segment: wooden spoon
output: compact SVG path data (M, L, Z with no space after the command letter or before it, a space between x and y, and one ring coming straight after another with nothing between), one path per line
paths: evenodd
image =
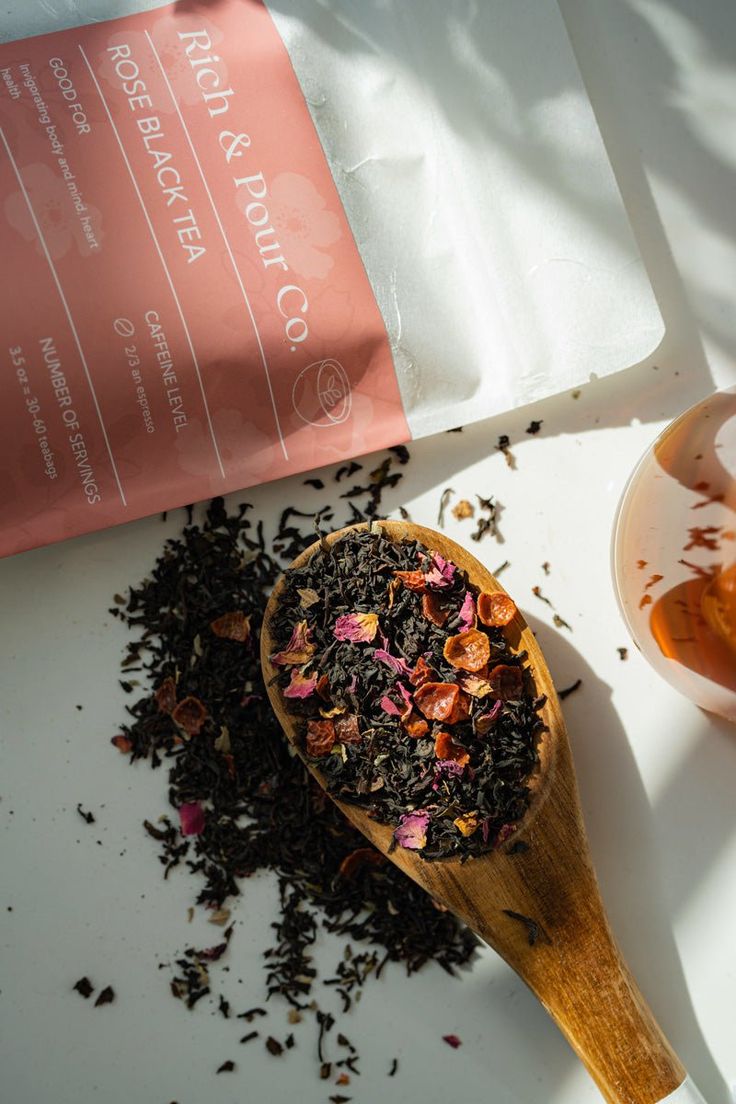
M462 920L505 959L543 1003L589 1071L606 1100L618 1104L705 1104L646 1004L615 943L603 907L583 825L571 753L556 691L537 641L519 613L507 630L513 645L526 651L538 693L547 696L541 715L547 728L540 741L539 767L531 781L532 801L512 840L529 845L510 854L508 842L498 850L462 864L456 860L426 862L417 853L400 847L389 853L393 829L370 818L360 807L337 801L342 813L389 859ZM480 591L506 593L491 574L461 546L432 530L406 522L384 521L373 524L390 540L417 540L458 565ZM262 667L271 703L286 735L304 759L293 719L274 679L277 672L268 658L275 650L270 624L286 583L280 578L266 609L261 638ZM300 568L319 548L317 541L293 562ZM330 545L352 529L368 528L361 525L340 530L325 538ZM310 772L324 785L320 772L307 762Z

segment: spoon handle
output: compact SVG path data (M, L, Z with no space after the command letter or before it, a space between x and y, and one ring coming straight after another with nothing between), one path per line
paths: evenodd
M549 1011L610 1104L705 1104L655 1020L616 946L602 903L581 820L572 764L557 762L558 778L540 814L522 834L529 850L503 857L487 887L486 906L470 919L471 926L510 963ZM559 749L562 759L570 755L566 740Z

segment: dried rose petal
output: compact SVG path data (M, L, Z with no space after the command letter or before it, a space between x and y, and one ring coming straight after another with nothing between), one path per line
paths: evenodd
M517 607L511 598L503 593L495 593L491 594L483 592L479 595L477 605L479 619L486 625L494 627L502 627L508 625L513 619L517 612Z
M442 777L457 777L463 774L464 765L455 760L437 760L434 765L434 780L431 787L435 791L439 790Z
M336 741L336 733L334 724L332 720L309 720L307 725L306 748L307 754L313 757L319 757L329 754Z
M423 616L436 625L440 627L444 625L450 613L442 606L439 596L433 593L427 592L422 595L422 612Z
M385 695L380 699L379 704L380 708L388 715L401 717L403 710L387 695Z
M426 833L430 820L430 813L423 811L418 811L401 815L399 823L394 832L393 837L397 844L405 849L420 850L426 845L427 840Z
M460 719L463 713L467 714L467 696L462 694L460 687L453 683L427 682L416 690L414 696L414 702L419 710L427 719L432 720L446 721L450 723Z
M166 713L171 714L176 705L176 686L173 677L167 677L156 691L154 697L160 711Z
M179 807L180 825L181 834L185 836L199 835L204 830L205 824L205 815L202 806L197 802L183 804Z
M193 696L188 696L176 705L171 714L172 718L179 728L189 737L198 735L202 728L207 717L207 710L201 701Z
M374 651L374 658L384 663L393 669L396 673L408 676L411 674L411 669L406 660L402 657L395 657L385 648L379 648Z
M426 589L426 578L425 573L419 570L411 571L393 571L394 578L399 580L406 588L413 591L422 592Z
M224 614L210 623L210 629L218 637L244 643L250 638L250 616L245 614L241 611L233 611Z
M460 1038L457 1035L451 1034L442 1037L444 1041L454 1049L456 1049L462 1045Z
M490 656L490 643L487 635L478 629L468 629L456 635L447 638L443 650L444 657L454 667L471 672L476 672L488 664Z
M373 866L380 865L385 862L384 856L372 847L361 847L351 852L343 858L338 870L338 874L346 879L350 879L362 866L367 864Z
M426 584L434 589L443 589L450 586L454 578L456 570L456 566L442 557L438 552L431 552L430 557L430 567L425 576Z
M470 760L470 756L466 749L454 741L450 733L441 730L435 737L434 753L436 758L441 761L451 760L457 763L461 766L467 765Z
M523 685L523 673L520 667L501 664L493 668L489 674L488 679L492 687L492 693L503 701L517 700L521 697Z
M458 829L464 837L470 837L478 828L480 823L476 812L472 812L455 818L453 823Z
M271 662L275 665L304 665L314 654L316 646L311 640L311 630L304 619L295 625L292 631L290 639L285 649L270 656Z
M459 611L460 622L463 629L468 629L475 628L476 624L476 615L475 602L472 594L469 590L465 595L464 599Z
M376 613L348 613L338 617L335 624L334 635L339 641L360 642L369 642L374 639L378 630L378 618Z
M127 737L123 735L116 735L111 739L111 743L122 753L126 754L132 751L133 745L131 740Z
M433 676L433 671L427 663L424 657L420 657L417 662L414 669L409 676L409 682L417 688L427 682L432 680Z
M356 715L351 713L340 717L334 721L337 741L347 744L358 744L361 740L361 734L359 729L358 718Z
M402 720L403 727L408 736L414 739L420 739L427 735L429 731L429 724L413 710L407 717Z
M475 732L479 735L485 735L493 726L498 715L501 711L503 704L501 700L497 700L490 711L476 716L474 720L474 726Z
M315 674L307 677L296 668L291 671L290 682L283 692L284 698L301 699L311 696L317 690L318 682L318 676Z

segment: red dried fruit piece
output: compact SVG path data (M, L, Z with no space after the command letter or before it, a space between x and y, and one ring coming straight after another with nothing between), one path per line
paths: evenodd
M328 701L330 700L330 687L328 675L322 675L319 679L316 686L316 692L323 700Z
M409 716L403 722L403 727L409 737L419 740L428 734L429 730L429 724L417 714L413 709Z
M347 744L358 744L361 740L361 734L359 730L358 717L354 714L347 714L335 719L334 724L336 735L336 739L340 742Z
M434 753L436 758L440 760L451 760L458 763L461 766L466 766L470 759L469 754L466 749L454 741L450 733L442 731L436 734L435 740Z
M193 696L188 696L178 703L171 713L172 719L189 737L198 735L202 728L207 717L207 710L201 701Z
M449 1034L442 1037L445 1042L454 1049L456 1049L462 1045L462 1042L458 1036L453 1034Z
M488 675L488 680L491 685L493 695L503 701L516 700L521 697L523 686L523 673L520 667L501 664L494 667Z
M457 684L434 682L427 682L416 690L414 697L414 702L421 713L428 719L454 723L469 716L468 705L468 699Z
M351 878L363 865L367 865L377 866L386 861L382 854L371 847L362 847L351 852L343 858L338 871L339 875L347 879Z
M156 691L154 697L160 711L171 714L176 706L176 687L173 677L167 677Z
M250 616L245 615L242 611L233 611L224 614L210 623L210 629L218 637L243 643L249 639L250 633Z
M449 615L448 611L443 607L439 598L435 593L427 592L422 595L422 610L423 616L436 625L442 627L445 623Z
M335 726L332 720L309 720L307 725L306 748L307 754L313 757L319 757L329 754L336 741L336 735Z
M477 672L488 663L490 656L490 644L487 635L478 629L469 629L456 635L447 638L443 650L444 657L453 667L470 672Z
M123 735L116 735L111 739L111 743L122 753L126 754L131 752L133 747L132 741L127 737Z
M424 592L426 589L426 577L425 573L419 570L411 571L396 571L392 574L408 589L417 592Z
M420 657L417 662L413 670L409 676L409 682L417 688L427 682L432 680L433 674L432 670L423 657Z
M508 595L501 593L495 593L491 594L483 592L477 598L477 614L483 624L493 627L502 627L508 625L513 619L518 611L514 602Z

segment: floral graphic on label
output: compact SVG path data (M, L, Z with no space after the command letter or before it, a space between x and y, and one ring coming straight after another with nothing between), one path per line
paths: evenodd
M331 357L308 365L299 374L292 389L292 400L295 412L304 422L319 428L340 424L349 417L351 410L351 392L348 377L340 363Z
M342 236L340 221L337 215L326 208L325 200L309 179L303 175L291 172L283 172L274 177L269 187L269 211L284 256L293 271L306 278L325 279L333 267L334 263L332 256L323 250L337 242Z
M101 236L102 216L97 208L85 202L78 188L70 188L77 183L73 178L65 183L50 167L41 163L32 163L22 168L23 182L49 254L53 260L58 260L67 254L74 242L82 258L99 251ZM34 242L39 253L44 252L22 191L18 190L9 195L4 204L5 216L9 224L29 242Z
M155 53L144 33L130 30L109 36L107 51L101 55L98 73L111 86L117 89L124 83L136 82L134 93L150 95L152 89L160 87L162 79L157 53L180 105L192 106L201 103L208 86L199 84L187 50L200 56L214 50L224 37L223 33L206 19L182 13L177 20L176 35L172 35L171 21L161 18L152 25L150 34L155 46ZM222 58L213 54L209 78L212 85L212 67L216 65L217 87L227 88L228 77L227 68ZM155 113L174 114L176 108L167 90L157 96L154 103Z

